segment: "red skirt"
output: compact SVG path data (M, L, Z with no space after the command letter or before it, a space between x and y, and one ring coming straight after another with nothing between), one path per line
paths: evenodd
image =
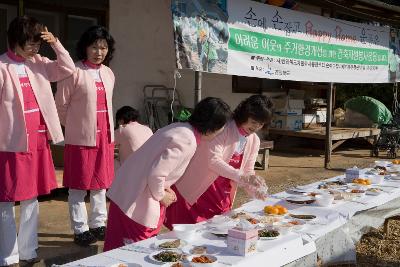
M100 112L97 117L99 128L96 138L96 147L73 145L66 144L64 151L64 169L63 186L73 189L84 190L94 190L107 189L110 187L114 177L114 143L110 143L110 134L108 125L107 112Z
M44 195L48 194L57 187L56 177L51 153L46 132L37 132L37 130L30 133L28 137L28 142L29 148L28 152L0 152L0 202L11 202L27 200L34 198L40 195Z
M171 230L173 224L194 224L224 213L230 210L232 205L230 197L230 192L232 188L231 184L231 180L220 176L214 182L200 197L192 206L184 199L175 186L170 187L175 191L178 200L166 209L166 217L164 223L165 226Z
M103 251L106 251L121 247L125 245L125 242L136 242L150 238L158 234L162 226L163 221L165 216L165 207L160 204L160 216L157 228L149 228L142 225L134 221L127 216L121 210L114 202L110 201L107 226L104 247Z

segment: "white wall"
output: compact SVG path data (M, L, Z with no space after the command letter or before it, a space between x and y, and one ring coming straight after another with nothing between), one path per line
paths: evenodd
M142 109L143 100L142 87L147 84L163 84L172 88L174 84L173 74L175 69L175 54L173 40L172 20L170 9L170 0L110 0L110 30L116 41L116 51L111 66L116 76L116 84L114 96L114 111L124 105L131 105ZM203 73L203 88L202 97L211 96L221 97L229 104L234 106L249 94L232 94L232 81L230 75L222 75ZM180 70L182 78L177 80L177 87L184 105L193 107L194 91L194 72L189 70Z
M174 54L171 12L169 12L169 1L163 0L110 0L110 31L116 41L116 51L111 66L116 76L116 82L114 98L115 110L123 105L131 105L135 107L141 107L143 100L142 89L145 84L164 84L168 86L172 86L172 75L174 67Z

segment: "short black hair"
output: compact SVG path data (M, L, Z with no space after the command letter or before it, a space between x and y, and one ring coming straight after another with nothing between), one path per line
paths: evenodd
M126 124L130 122L134 122L138 120L139 118L139 111L129 106L124 106L117 110L116 115L116 122L118 123L119 120L123 120L124 124Z
M26 16L20 16L12 20L9 26L7 33L8 45L10 49L14 49L17 45L24 49L25 44L29 41L37 42L42 41L41 36L41 32L43 32L45 28L43 24L42 24L36 19L32 17Z
M77 58L80 60L87 60L87 54L86 49L95 42L100 39L105 39L107 43L108 47L108 52L106 56L104 61L106 64L110 62L113 56L113 53L115 49L114 46L115 42L113 38L105 27L96 25L97 26L92 26L85 31L81 36L77 44L76 50Z
M267 97L263 95L252 95L241 102L236 108L233 113L233 117L236 123L240 125L246 122L250 118L260 123L269 124L272 118L272 104L271 100Z
M229 106L223 101L219 98L211 97L207 97L199 102L195 107L193 112L189 119L189 123L200 133L204 135L210 133L212 133L222 128L231 117L232 113Z

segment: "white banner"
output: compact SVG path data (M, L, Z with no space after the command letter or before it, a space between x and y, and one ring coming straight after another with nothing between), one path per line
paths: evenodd
M177 55L177 64L179 68L190 68L195 70L236 75L274 79L321 82L366 83L385 83L389 81L389 28L356 23L323 17L268 5L252 1L240 0L227 0L227 11L205 0L174 1L172 6L175 30L175 40Z

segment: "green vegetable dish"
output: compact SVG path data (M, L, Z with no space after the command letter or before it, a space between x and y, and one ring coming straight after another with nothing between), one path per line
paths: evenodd
M280 234L278 231L274 230L259 230L258 233L259 237L270 237L270 238L274 237L278 237Z
M182 254L176 252L170 251L163 251L155 255L154 256L155 259L162 262L176 262L182 259Z

